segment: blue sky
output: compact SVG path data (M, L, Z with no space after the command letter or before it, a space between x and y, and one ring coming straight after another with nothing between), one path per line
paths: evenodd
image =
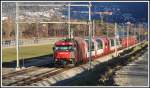
M130 21L135 23L142 22L147 22L148 20L148 3L146 2L92 2L92 12L94 12L107 11L105 10L112 11L113 13L113 15L109 16L105 16L104 19L105 21L112 22L123 22ZM88 18L88 14L82 13L83 14L79 13L75 12L77 13L72 12L71 14L72 16L77 18L86 19ZM86 7L72 7L71 10L74 11L88 11L88 8ZM94 14L93 16L92 14L92 19L100 19L100 16L98 14ZM81 3L77 2L79 3L72 3L75 4L89 4L85 2L82 3L80 2Z

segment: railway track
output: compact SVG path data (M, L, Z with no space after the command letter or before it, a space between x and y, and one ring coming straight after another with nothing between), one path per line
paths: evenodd
M46 64L39 64L35 66L28 67L20 70L7 73L6 73L2 75L2 79L4 79L12 77L18 75L24 74L30 72L35 71L40 68L37 67L43 67L41 66L45 67L43 66L48 67L49 67L50 64L48 63Z
M40 68L36 67L32 66L33 67L26 68L19 71L16 71L8 73L2 75L2 79L7 79L11 77L17 76L18 75L25 74L29 72L35 71L36 70Z
M40 81L44 79L52 76L67 70L71 68L34 68L34 69L32 68L31 70L27 70L26 74L25 72L24 74L23 71L22 71L17 74L17 73L10 75L6 77L4 77L3 81L3 85L10 86L20 86L31 85L29 84L34 83Z
M43 73L36 75L33 77L26 78L24 81L24 79L21 81L14 83L18 86L22 86L29 85L33 83L35 83L44 79L48 78L57 74L65 71L71 69L69 68L58 68L58 69L51 71L49 71L43 74Z
M39 81L48 77L50 77L57 74L67 70L71 68L71 67L60 68L52 67L51 64L45 62L44 64L38 64L35 66L33 66L26 68L23 69L18 71L15 71L3 74L2 77L2 85L7 86L19 86L17 85L21 86L28 85L31 83L33 83Z

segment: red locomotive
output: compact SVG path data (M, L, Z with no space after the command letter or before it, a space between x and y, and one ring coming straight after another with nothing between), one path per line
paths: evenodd
M54 50L53 48L54 52L54 59L55 63L59 63L64 65L67 64L71 64L76 65L81 63L85 63L88 62L90 54L89 47L89 40L88 38L84 39L82 38L76 37L72 39L67 39L61 40L55 43ZM95 57L99 57L103 55L106 55L115 51L115 49L119 50L120 49L128 47L126 46L131 46L137 43L137 40L135 36L131 36L127 38L122 38L121 40L113 38L101 37L95 37L91 39L91 55L93 60Z

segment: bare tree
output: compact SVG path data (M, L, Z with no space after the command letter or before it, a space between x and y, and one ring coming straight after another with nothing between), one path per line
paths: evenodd
M11 38L11 33L14 29L14 25L15 25L13 22L12 18L10 17L7 18L7 19L3 21L2 25L3 25L4 39L10 40Z

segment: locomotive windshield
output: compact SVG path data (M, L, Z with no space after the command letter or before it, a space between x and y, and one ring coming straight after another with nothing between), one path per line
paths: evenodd
M55 49L55 51L59 51L57 50L62 51L73 51L74 50L73 46L56 46Z

